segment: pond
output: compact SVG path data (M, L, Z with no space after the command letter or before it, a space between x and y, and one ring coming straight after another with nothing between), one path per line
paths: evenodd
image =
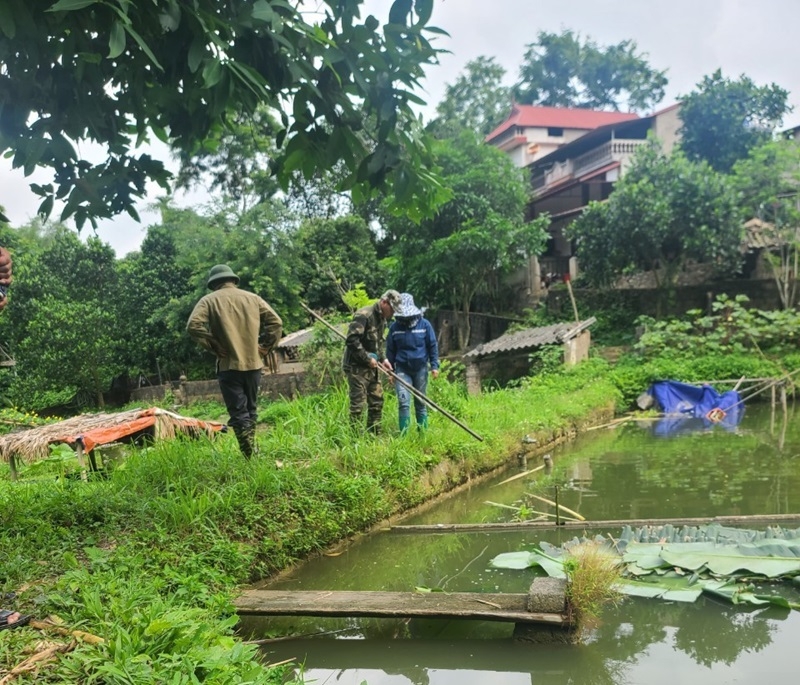
M303 665L306 682L346 685L436 685L544 683L749 683L771 677L785 677L796 670L796 646L800 641L800 612L776 608L736 607L702 596L695 604L628 598L604 612L600 624L578 645L529 645L512 640L513 624L470 621L300 618L284 619L246 618L242 630L253 637L306 636L264 645L264 655L270 662L293 658ZM725 515L788 514L800 512L800 410L790 407L788 417L773 416L768 405L750 406L739 427L731 433L719 428L664 437L653 423L631 422L589 433L551 452L553 467L501 485L515 472L539 466L539 456L402 520L406 524L510 521L515 512L500 505L549 508L531 495L552 499L557 485L559 502L590 520L693 517ZM339 555L316 559L271 585L270 589L323 590L411 590L422 587L454 591L525 592L536 572L490 569L488 562L497 554L529 547L542 540L561 545L580 531L564 530L435 534L386 532L363 537ZM800 601L800 593L783 583L779 592L794 602ZM616 534L620 531L593 531L587 522L586 533Z

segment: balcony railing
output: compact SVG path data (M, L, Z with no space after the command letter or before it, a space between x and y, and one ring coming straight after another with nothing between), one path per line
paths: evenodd
M578 178L593 171L613 162L626 162L640 146L644 145L648 141L635 139L625 140L620 139L607 142L575 158L556 163L542 175L537 176L532 179L532 186L534 191L541 191L567 178Z
M594 170L613 162L626 160L642 145L647 144L646 140L612 140L574 159L574 176L579 177Z
M573 176L573 160L565 160L567 161L555 163L545 174L545 187L552 185L562 180Z

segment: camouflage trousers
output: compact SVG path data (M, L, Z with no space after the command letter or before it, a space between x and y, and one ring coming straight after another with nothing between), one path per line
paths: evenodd
M367 407L367 429L371 432L376 434L380 432L380 426L383 404L383 388L380 381L378 370L364 367L349 367L344 369L349 385L350 415L351 425L357 428L363 427L363 416L364 408Z

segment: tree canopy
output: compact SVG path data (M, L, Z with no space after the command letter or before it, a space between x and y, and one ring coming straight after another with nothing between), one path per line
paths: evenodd
M438 137L455 137L462 129L469 129L482 136L486 136L506 118L512 102L511 88L502 85L506 70L491 57L480 56L466 64L464 72L459 75L454 83L447 85L444 96L436 108L437 116L430 126Z
M362 0L324 0L315 13L283 0L165 0L159 3L137 0L6 0L0 4L0 152L11 151L14 166L29 174L38 166L53 170L53 183L31 185L41 198L40 213L50 215L56 199L65 203L61 218L74 216L77 225L125 211L135 216L134 200L143 196L149 179L167 188L170 177L162 162L136 148L155 137L176 150L193 154L238 117L254 113L260 105L272 109L281 120L275 141L278 151L270 166L284 184L295 170L308 176L341 160L349 171L346 184L358 198L377 188L390 189L398 205L422 213L436 203L441 189L430 170L430 153L410 104L423 102L413 93L426 65L435 64L438 52L427 38L442 31L428 25L434 0L394 0L385 25L372 15L361 20ZM106 159L96 163L81 158L76 144L85 140L101 146ZM367 134L363 128L364 115L375 121Z
M471 131L464 131L458 138L442 140L437 147L437 162L441 167L443 180L453 193L452 199L442 206L433 218L423 220L417 227L399 218L389 223L389 239L394 242L391 252L397 261L396 270L399 287L410 289L419 301L447 305L467 316L478 293L486 295L490 310L497 302L492 300L503 276L522 264L530 255L539 253L545 244L547 217L525 223L524 214L528 196L528 186L525 172L515 167L504 152L484 144ZM462 347L467 344L469 335L468 315L463 326L459 330Z
M738 271L741 261L742 222L735 191L729 178L712 170L705 162L690 162L683 154L664 155L654 142L638 150L632 166L618 183L607 201L590 203L586 211L569 226L568 237L575 240L582 275L594 284L607 285L623 274L639 271L653 271L662 288L670 289L680 268L689 260L712 263L718 271Z
M723 76L720 69L711 75L704 77L695 90L679 99L681 106L679 114L682 121L681 136L681 147L690 160L706 160L716 171L729 172L737 160L746 158L751 149L769 140L785 114L791 109L787 102L788 92L774 83L764 86L757 86L749 77L742 75L735 81Z
M635 42L629 39L611 46L600 46L589 38L584 39L570 29L559 34L540 31L535 42L528 45L519 73L519 80L514 89L514 95L519 103L549 106L641 111L649 109L663 99L667 79L664 71L655 70L650 65L645 54L639 53Z
M784 308L791 309L797 301L798 289L797 275L800 271L800 143L794 140L774 140L752 149L748 157L737 162L733 168L733 181L740 194L740 200L746 217L760 219L766 223L760 229L770 248L763 253L771 270Z

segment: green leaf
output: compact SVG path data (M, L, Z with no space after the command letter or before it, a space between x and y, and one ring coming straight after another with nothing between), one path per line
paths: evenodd
M433 8L433 0L415 0L414 7L416 13L418 17L418 24L422 25L426 24L430 20Z
M271 23L275 16L275 12L267 1L268 0L257 0L253 5L252 15L254 19L268 23Z
M555 578L565 578L566 576L563 563L559 560L546 555L537 551L522 551L499 554L489 562L491 567L497 568L512 569L520 570L537 566L542 568L546 572L548 576Z
M203 69L202 76L205 88L211 88L221 81L223 71L222 68L222 64L216 59L209 59Z
M800 558L795 556L786 548L784 556L757 554L759 548L754 545L717 545L713 543L677 543L664 546L660 557L670 565L677 566L690 570L696 570L705 566L711 571L719 575L730 575L738 571L746 571L772 578L784 575L800 573Z
M125 25L125 30L136 42L156 67L163 72L163 68L156 58L149 47L138 33L130 25Z
M639 543L634 542L629 543L623 556L624 563L634 563L638 568L650 571L657 568L661 568L669 565L661 557L662 545L657 543Z
M502 553L490 560L489 565L494 568L522 570L538 565L535 555L531 552L525 551Z
M199 39L195 39L190 46L187 57L187 63L192 73L196 72L202 62L205 55L206 45L204 41Z
M113 59L119 56L124 51L126 43L125 29L121 21L115 21L112 26L109 39L109 51L108 58Z
M413 6L413 0L395 0L389 12L389 24L401 24L405 25L408 16Z
M51 12L62 11L72 11L82 9L97 3L100 0L60 0L50 7L47 11Z
M5 36L12 39L16 36L16 26L13 14L7 3L0 3L0 29Z
M41 217L45 219L49 218L49 217L52 212L54 204L54 197L51 195L44 199L37 210L37 214Z

